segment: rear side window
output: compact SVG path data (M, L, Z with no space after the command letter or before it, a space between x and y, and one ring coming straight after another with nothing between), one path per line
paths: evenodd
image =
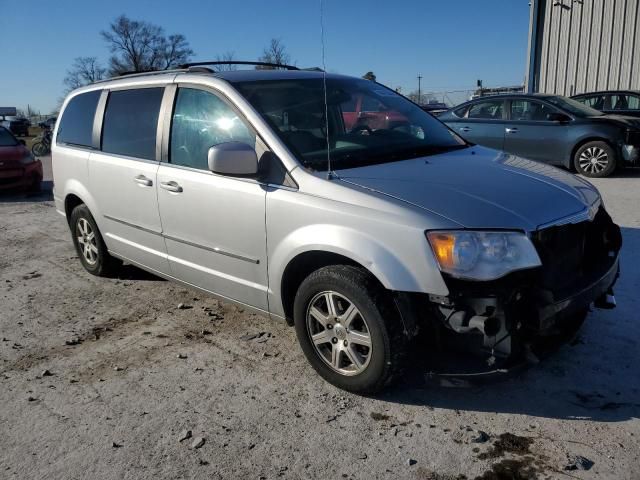
M128 90L122 90L110 92L104 118L102 134L102 152L116 154L150 160L156 160L156 145L157 125L164 88L144 88Z
M549 115L553 113L560 113L555 109L542 103L534 101L522 100L512 100L511 105L511 119L518 121L549 121L550 119Z
M618 94L610 96L611 109L616 110L635 110L640 109L640 98L636 96L625 94Z
M606 96L601 94L599 95L587 96L574 99L592 108L599 110L606 108L605 99L606 101Z
M473 104L470 108L468 114L468 118L473 119L482 119L501 120L503 116L503 108L504 102L501 100L497 101L489 101Z
M94 118L97 104L101 94L101 90L97 90L78 95L72 98L67 105L64 111L58 128L57 137L57 142L72 145L88 147L92 147L92 137Z

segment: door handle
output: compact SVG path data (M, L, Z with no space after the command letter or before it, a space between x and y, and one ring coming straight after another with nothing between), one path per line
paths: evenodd
M151 186L153 185L153 181L143 175L139 175L134 178L135 182L143 186Z
M466 132L464 133L471 131L471 128L467 127L461 127L458 129L462 132Z
M178 184L174 181L171 181L167 182L161 182L160 184L161 188L162 188L168 191L176 193L180 193L183 192L183 188Z
M506 133L516 133L518 132L518 128L515 127L511 128L508 127L505 129Z

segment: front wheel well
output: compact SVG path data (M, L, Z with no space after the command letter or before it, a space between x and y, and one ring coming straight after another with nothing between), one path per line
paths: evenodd
M571 152L569 164L569 168L572 172L576 172L576 169L574 163L575 156L577 152L581 147L590 142L600 141L605 143L611 147L615 153L616 149L615 146L608 139L594 136L595 137L591 137L583 139L574 146Z
M308 251L300 254L290 261L286 267L283 274L281 284L281 296L286 320L289 325L293 325L293 312L295 296L301 283L313 272L321 268L332 265L348 265L361 268L366 271L369 271L357 262L349 258L339 254L323 251ZM376 278L372 273L372 278Z

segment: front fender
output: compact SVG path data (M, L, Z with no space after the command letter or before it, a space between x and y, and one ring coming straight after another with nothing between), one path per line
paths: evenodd
M301 227L291 232L279 242L271 252L269 259L270 310L277 315L283 316L282 295L281 288L283 274L288 264L301 254L313 251L329 252L341 255L361 265L377 278L385 288L396 291L432 293L439 295L447 295L448 291L425 239L417 250L423 250L424 255L422 259L402 248L402 241L407 239L394 238L397 242L395 250L381 241L362 231L339 225L317 224Z

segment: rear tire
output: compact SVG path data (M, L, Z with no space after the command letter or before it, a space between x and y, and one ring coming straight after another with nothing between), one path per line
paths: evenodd
M576 152L573 160L575 169L578 173L591 178L598 178L607 177L615 171L617 161L615 152L612 147L605 142L601 141L592 141L586 143L579 148Z
M100 276L108 276L114 273L121 264L121 262L110 255L95 221L88 208L85 204L81 204L74 208L71 214L69 223L72 235L73 242L77 253L84 268L93 275Z
M297 337L304 353L311 365L324 379L338 388L357 393L373 393L388 385L401 374L408 341L404 334L401 320L389 292L382 287L373 276L363 269L351 266L337 265L322 268L309 275L300 285L294 301L294 320Z

